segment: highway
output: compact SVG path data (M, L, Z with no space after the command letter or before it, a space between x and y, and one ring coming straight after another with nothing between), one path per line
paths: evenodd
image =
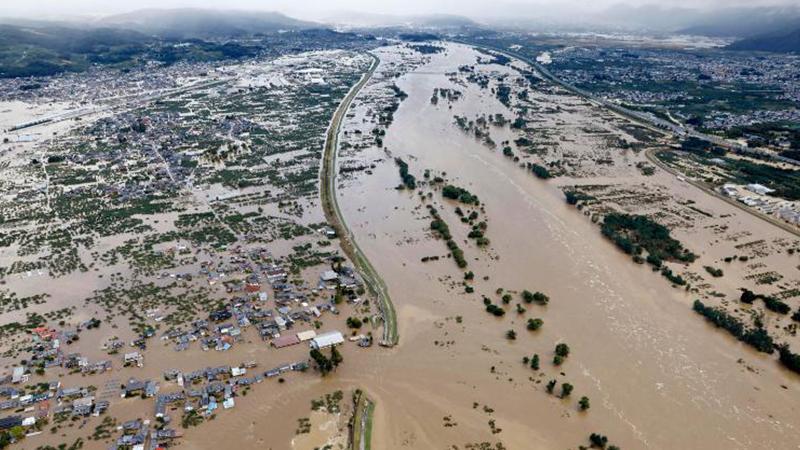
M617 104L598 97L589 92L562 81L540 64L516 52L464 41L454 41L456 42L497 52L522 61L532 66L546 79L582 97L663 135L679 138L686 137L694 137L709 142L736 152L759 157L770 157L776 160L796 165L800 165L798 161L772 154L756 149L750 149L730 142L716 136L711 136L678 126L674 124L627 109ZM687 182L697 188L746 212L786 231L800 238L800 230L780 220L757 211L719 193L702 182L695 180L671 168L659 160L655 155L653 150L647 150L646 157L655 165L673 175L685 177Z
M677 177L683 177L686 182L695 187L710 195L728 203L746 212L786 231L800 238L800 229L782 221L776 218L760 212L739 202L732 198L723 195L712 188L702 181L693 179L670 167L658 159L654 153L658 149L650 149L645 152L645 155L650 162L669 173Z
M551 82L598 105L606 108L639 124L647 127L664 135L677 138L693 137L727 149L734 152L762 158L767 157L786 163L800 166L800 161L795 160L761 150L749 148L734 142L729 141L720 137L699 132L690 127L673 123L642 112L632 110L616 103L597 96L597 95L561 80L540 63L514 51L468 41L454 40L459 43L489 50L520 60L535 68L542 77Z

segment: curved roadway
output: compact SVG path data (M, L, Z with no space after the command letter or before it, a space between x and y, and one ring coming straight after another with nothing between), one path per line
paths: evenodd
M336 191L336 151L338 147L338 139L342 122L353 100L373 75L380 61L374 54L368 53L373 59L372 65L359 81L348 93L335 112L327 131L323 159L323 165L321 175L321 198L326 219L335 230L340 239L340 245L345 254L350 258L364 280L371 293L377 297L378 305L383 321L383 335L380 345L392 347L398 343L397 323L396 314L385 283L358 246L352 233L348 228L337 202Z
M562 87L571 92L634 122L651 130L666 136L674 136L679 138L683 136L692 136L738 152L762 155L759 151L753 150L749 151L739 146L734 146L728 141L694 131L687 130L660 120L637 114L611 102L605 100L561 80L540 64L514 51L465 41L452 40L459 43L489 50L514 58L526 63L535 69L545 79ZM722 195L700 182L689 179L685 174L673 169L658 159L652 150L648 150L645 154L648 160L660 168L677 177L684 177L688 183L708 194L726 202L746 212L800 238L800 231L791 225L769 216ZM793 164L799 164L796 161L778 157L775 159Z

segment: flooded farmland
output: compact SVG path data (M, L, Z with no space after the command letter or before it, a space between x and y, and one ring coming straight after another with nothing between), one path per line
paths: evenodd
M118 117L109 112L90 132L98 137L93 151L146 162L123 172L134 181L118 190L113 184L122 170L77 156L85 147L63 122L63 160L52 160L43 171L27 162L38 150L31 142L13 147L24 158L0 169L25 174L38 184L28 195L46 212L54 195L98 200L82 206L81 220L95 208L118 207L118 198L142 185L135 170L152 175L169 194L124 217L136 226L119 233L63 227L68 238L56 241L43 215L38 223L52 248L75 246L74 261L90 265L61 275L40 248L21 238L2 249L3 264L18 260L23 244L34 247L4 276L2 290L31 300L3 317L31 325L3 343L5 369L13 370L34 333L35 350L48 356L56 327L78 326L80 339L69 333L73 354L62 354L64 372L30 372L31 393L55 379L59 394L52 406L63 414L20 443L21 449L76 441L76 448L100 449L138 439L145 430L180 448L346 449L354 440L357 399L363 390L375 406L369 429L372 449L429 449L476 450L575 448L590 445L590 436L605 437L609 448L796 448L800 440L798 377L777 363L773 350L760 352L705 321L691 309L697 299L797 349L796 328L788 317L737 300L743 288L797 302L800 244L795 236L702 191L656 165L651 155L668 147L669 140L547 82L521 61L461 44L439 42L429 45L398 44L371 49L381 62L355 98L342 123L336 165L336 200L353 238L385 282L397 314L399 345L372 345L385 323L325 217L318 194L326 120L371 64L367 54L353 51L313 52L263 63L214 68L221 79ZM603 220L613 214L641 215L668 228L686 259L672 258L654 264L621 251L601 230ZM81 398L106 403L113 415L73 415L64 387L79 387ZM149 145L147 131L158 128L173 139L177 150ZM85 368L106 357L114 363L95 372ZM341 331L329 350L318 337ZM41 280L47 280L51 297L40 302ZM28 210L19 200L8 198L20 216ZM99 167L100 177L88 176L87 164ZM201 133L190 121L198 120L212 132Z

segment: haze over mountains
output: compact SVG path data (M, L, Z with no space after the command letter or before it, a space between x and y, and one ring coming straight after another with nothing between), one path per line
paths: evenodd
M596 24L612 28L716 37L742 38L728 47L733 50L743 50L781 52L800 52L800 6L776 6L727 8L705 11L686 8L670 8L658 6L648 6L632 7L624 5L619 5L608 9L598 16Z
M222 11L195 9L175 9L171 10L144 10L106 17L98 20L48 22L44 21L6 19L0 25L0 77L37 76L82 71L95 64L112 64L121 67L139 61L157 61L169 64L178 61L208 61L252 56L266 49L258 45L243 44L232 39L291 31L307 33L315 32L330 33L328 28L321 24L297 20L275 12ZM177 45L191 40L191 45Z
M291 30L323 28L322 24L298 20L277 12L251 11L216 10L189 8L163 10L155 9L140 10L106 17L96 23L101 25L128 29L165 38L196 38L235 37L282 30Z
M763 51L772 52L795 53L800 52L800 27L786 31L782 31L760 35L738 41L731 44L728 48L732 50Z
M323 14L318 17L320 21L331 24L358 27L410 27L454 29L461 28L478 27L482 26L477 22L465 16L450 14L407 15L378 14L353 11L336 11Z
M691 34L720 37L748 37L783 29L800 26L800 6L741 7L706 10L687 8L666 7L658 5L649 5L636 7L620 4L603 11L594 19L597 23L611 27Z
M202 57L235 57L247 50L232 44L219 45L230 39L287 31L331 29L407 28L452 33L481 28L501 29L508 27L542 32L565 31L609 31L688 34L738 38L729 48L735 50L786 52L800 52L800 6L726 7L706 10L693 8L651 5L635 6L621 4L593 11L576 11L568 17L562 10L521 6L517 12L502 9L500 4L482 17L471 18L456 14L393 15L351 11L319 12L312 17L314 21L299 19L275 11L244 11L189 8L167 9L145 9L98 18L51 22L28 18L22 19L8 18L0 19L0 61L4 63L4 75L48 73L59 68L66 70L81 70L93 63L118 63L151 51L153 42L192 39L218 42L198 45ZM163 49L159 49L156 58L164 58ZM171 60L181 55L167 55L166 59Z

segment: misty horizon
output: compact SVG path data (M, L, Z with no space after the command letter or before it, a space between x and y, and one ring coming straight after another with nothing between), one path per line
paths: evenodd
M462 16L478 22L498 20L579 20L618 9L635 8L645 13L649 7L658 10L681 10L707 13L719 10L760 8L765 7L798 7L798 2L790 0L725 1L721 0L675 0L656 2L649 0L620 1L616 0L601 0L588 6L577 0L524 0L495 2L488 11L484 2L476 0L459 1L447 0L417 0L384 2L379 4L362 0L337 0L320 6L318 2L311 0L290 1L286 0L267 1L245 0L220 1L216 0L167 0L161 1L147 0L132 2L107 2L96 0L34 0L27 2L0 7L0 17L43 20L90 20L147 9L179 9L188 8L239 11L277 12L298 19L324 22L342 18L350 15L356 18L370 17L376 19L408 16L445 15Z

